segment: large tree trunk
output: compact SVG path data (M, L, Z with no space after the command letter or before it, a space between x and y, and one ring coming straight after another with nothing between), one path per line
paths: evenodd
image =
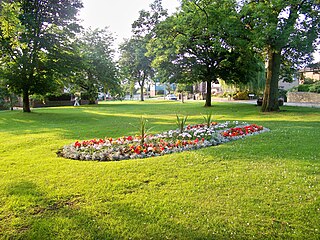
M275 50L269 47L268 52L268 64L267 73L266 84L264 92L263 101L261 111L264 112L279 111L278 94L278 86L280 67L281 61L281 57L280 50Z
M24 89L23 92L23 112L29 112L27 113L31 112L30 107L29 95L29 91L26 89Z
M145 87L141 86L140 91L140 100L143 101L144 101L144 88Z
M212 81L211 80L207 80L206 82L207 86L206 89L207 87L206 96L205 103L205 107L209 107L213 106L211 104L211 88L212 90L211 85Z

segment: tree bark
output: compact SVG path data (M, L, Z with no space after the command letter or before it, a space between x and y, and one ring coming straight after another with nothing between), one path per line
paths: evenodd
M268 64L267 71L266 84L264 92L263 101L261 111L264 112L280 111L279 105L278 98L278 85L280 69L281 61L281 53L280 55L281 50L276 50L270 47L268 50Z
M211 85L212 81L211 80L207 80L206 82L207 86L206 97L205 103L205 107L209 107L213 106L211 104Z
M140 89L140 100L143 101L144 101L144 85L145 79L143 79L140 83L139 81Z
M144 89L143 88L145 87L141 86L140 89L140 100L143 101L144 101Z
M23 92L23 112L29 112L27 113L31 112L30 107L29 95L29 91L26 89L24 89Z

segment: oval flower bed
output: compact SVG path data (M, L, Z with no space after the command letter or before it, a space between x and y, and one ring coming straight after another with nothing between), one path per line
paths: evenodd
M65 146L57 152L58 156L70 159L81 160L113 161L151 157L189 150L193 150L205 147L213 146L234 140L242 138L249 135L258 134L269 130L269 129L253 124L233 122L217 123L213 122L208 126L207 124L187 125L182 131L178 130L172 130L158 134L152 135L146 135L142 141L142 136L128 136L115 139L114 138L96 139L81 141L77 141L70 145Z

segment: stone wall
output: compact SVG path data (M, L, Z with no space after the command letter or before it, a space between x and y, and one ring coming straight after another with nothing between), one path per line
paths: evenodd
M320 103L320 95L319 93L303 92L288 92L287 95L287 102L293 102L310 103Z

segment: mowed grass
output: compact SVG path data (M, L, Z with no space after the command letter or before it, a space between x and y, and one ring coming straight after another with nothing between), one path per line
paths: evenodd
M34 109L30 115L17 111L0 113L0 239L320 239L320 109L291 107L283 107L280 113L261 113L258 107L252 105L225 103L215 103L210 110L203 107L203 102L189 102L185 103L158 101L143 102L111 102L90 106ZM154 133L175 128L176 114L189 116L188 123L203 122L202 115L212 110L214 121L237 120L260 124L271 129L270 132L214 147L153 158L115 162L90 162L70 160L56 157L56 151L64 145L80 140L137 134L131 124L138 123L140 116L147 118Z

